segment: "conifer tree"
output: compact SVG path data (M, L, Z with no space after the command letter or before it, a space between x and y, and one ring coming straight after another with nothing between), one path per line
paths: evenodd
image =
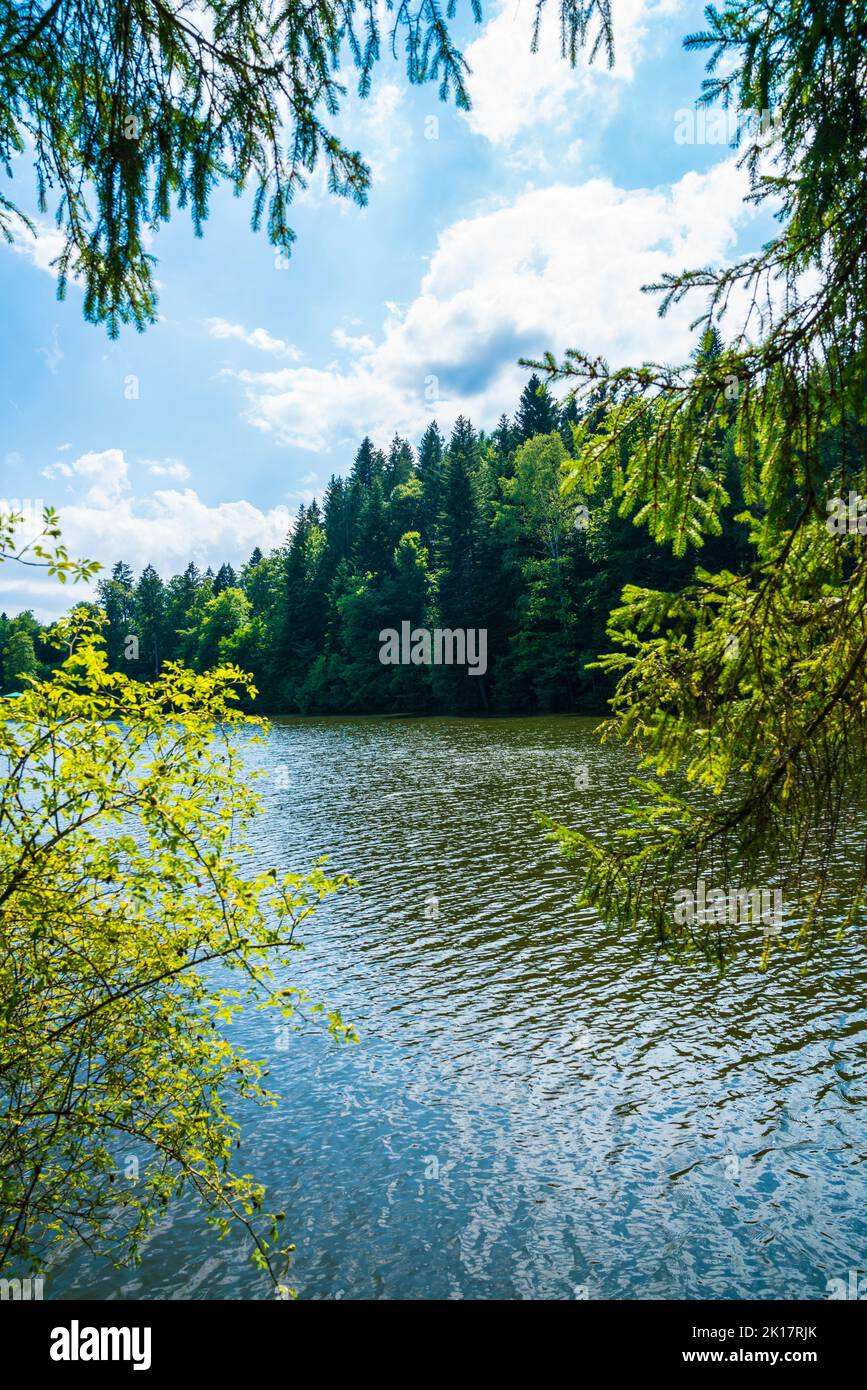
M338 476L332 475L325 493L323 505L323 525L327 542L326 566L332 579L340 562L350 557L354 543L354 522L355 518L351 485Z
M389 567L392 551L390 541L385 488L381 472L377 471L371 484L362 498L358 515L352 559L358 572L363 574L367 569L381 576Z
M387 496L391 494L395 488L407 483L412 475L415 462L412 449L408 442L396 434L393 439L384 472L384 485Z
M516 445L514 428L505 412L500 417L492 436L492 442L494 449L499 475L506 475L510 471L509 464Z
M723 963L737 944L715 925L685 931L672 914L673 889L717 874L783 885L789 929L764 941L762 951L803 950L827 922L856 921L867 897L867 857L856 817L867 767L867 557L858 526L830 525L848 495L867 496L867 185L862 175L867 106L864 64L867 3L746 0L737 6L707 6L706 28L685 38L686 49L710 53L700 101L737 108L740 149L754 205L773 204L780 230L758 251L724 265L668 273L647 291L660 295L660 311L700 296L696 321L707 333L687 362L618 367L578 349L536 365L574 390L582 414L570 487L614 494L619 511L677 557L703 552L686 585L628 583L608 627L614 646L601 665L618 683L606 736L622 738L648 773L615 842L558 827L554 832L581 865L586 902L671 949L698 950ZM709 553L724 534L724 515L739 494L749 565L710 567ZM855 846L856 882L841 897L832 865Z
M327 621L327 589L322 563L326 542L318 506L315 501L308 507L300 506L296 524L283 555L282 580L275 608L276 640L272 651L273 675L276 685L291 708L308 668L321 648Z
M478 465L478 441L471 422L460 415L455 423L445 458L445 475L440 526L439 562L439 615L442 625L449 628L476 628L480 626L479 519L475 482ZM453 690L459 684L467 699L484 698L484 686L480 679L468 680L466 673L446 668L439 672L438 686ZM476 693L470 698L470 685Z
M351 484L363 493L370 488L378 471L378 462L379 456L369 436L365 436L356 454L351 475Z
M223 563L217 572L214 583L214 591L215 595L219 595L222 591L228 588L237 586L237 577L232 566L227 563Z
M382 587L381 626L396 627L400 622L409 621L412 628L431 626L431 600L434 588L434 580L430 570L429 557L418 532L406 532L401 538L394 552L390 573ZM430 706L432 695L432 668L425 665L399 665L382 668L386 679L386 688L380 696L382 707L397 712L422 712Z
M165 592L162 580L152 565L148 565L143 571L136 586L134 604L143 670L142 674L158 675L164 655L165 616Z
M432 557L437 558L437 530L442 501L444 474L444 441L435 419L426 429L419 444L418 455L418 473L422 486L422 499L420 528L423 543Z
M125 655L128 639L137 635L135 631L135 617L133 571L125 562L119 562L114 565L109 578L100 580L97 586L99 604L106 616L105 643L110 669L115 670L127 669L127 659Z
M557 428L559 421L558 406L541 380L535 372L530 378L522 392L514 423L512 442L515 447L539 435L548 435Z

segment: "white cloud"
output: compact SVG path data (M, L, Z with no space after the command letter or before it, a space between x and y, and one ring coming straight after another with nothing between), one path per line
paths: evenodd
M3 577L0 581L0 609L8 615L13 616L27 609L32 609L39 620L44 622L69 609L78 597L89 598L91 593L76 593L81 586L65 591L66 602L61 601L63 596L58 585L58 601L56 606L46 606L45 599L48 586L46 581L28 577L16 578ZM8 574L14 567L10 562L4 567Z
M406 157L407 146L413 135L412 125L406 114L406 89L400 82L387 82L375 86L370 97L361 98L351 81L339 113L333 123L334 132L348 150L359 150L364 161L370 168L373 187L379 188L396 173L400 176L399 160ZM327 161L321 160L313 171L305 176L307 186L295 194L294 206L313 208L328 207L330 216L365 216L366 209L357 207L349 198L335 198L329 190ZM389 16L383 11L381 16L385 33L389 31Z
M109 562L123 557L137 570L150 562L164 575L169 575L193 559L200 565L244 562L257 544L267 550L282 543L292 523L288 508L280 506L264 512L245 500L223 502L213 506L204 502L193 489L157 491L147 498L126 498L110 512L110 536L105 536L107 517L96 508L75 504L59 507L64 540L72 553L77 548L92 557Z
M472 108L464 117L472 130L496 145L510 144L536 126L545 126L546 137L574 128L577 115L592 115L597 122L609 118L625 85L631 81L651 23L658 17L669 16L680 7L681 0L619 0L613 8L616 65L609 69L602 49L590 67L587 51L580 53L575 69L561 54L557 8L549 5L543 15L538 52L530 51L535 6L515 8L514 0L503 0L480 36L468 46L465 55L471 70L468 85Z
M387 166L395 162L409 134L409 125L400 113L404 100L404 89L399 83L387 82L375 89L370 99L363 101L356 97L350 101L348 110L344 114L343 124L352 135L352 140L360 140L360 146L371 169L372 177L377 185L386 177Z
M396 429L416 437L434 415L445 427L462 411L478 425L491 426L503 410L512 410L526 375L516 359L575 346L619 363L648 359L683 360L695 341L688 326L701 302L697 299L673 309L663 321L657 315L658 299L641 293L641 284L660 280L663 272L728 260L740 222L754 214L743 202L746 180L730 158L704 174L690 172L670 188L623 190L605 179L528 191L510 205L461 220L442 232L417 296L404 311L390 305L377 342L336 332L335 339L346 351L345 362L320 368L306 366L225 372L245 386L248 422L285 444L319 452L367 433L386 441Z
M64 249L65 237L62 231L52 224L31 218L36 233L30 231L24 223L16 220L12 227L12 241L10 245L13 251L26 257L39 269L56 277L58 268L52 264Z
M82 502L90 508L109 509L116 505L128 488L128 468L122 449L110 449L100 452L88 452L70 463L60 462L42 469L42 475L46 478L84 479L89 485L83 495Z
M257 545L266 550L282 544L293 523L288 508L280 505L264 512L244 499L209 505L190 488L157 490L147 496L136 497L131 490L128 465L122 449L113 448L89 453L69 462L61 461L42 470L45 478L63 479L74 494L68 502L57 496L45 499L59 510L63 540L71 556L99 560L107 569L122 558L138 573L149 562L166 578L184 568L192 558L202 567L227 561L237 566L243 563ZM64 587L32 573L25 580L7 574L0 584L0 594L9 595L11 609L32 606L43 621L67 610L75 598L93 597L92 586Z
M288 358L294 361L300 361L303 355L297 347L268 333L264 328L258 327L248 331L243 325L233 324L219 317L212 317L207 320L207 325L210 336L218 340L231 339L238 339L247 346L279 357Z
M350 353L360 353L373 351L374 341L367 335L361 335L355 336L348 333L343 328L339 327L333 330L332 339L339 348Z
M182 461L171 458L161 460L144 459L142 462L151 476L173 478L180 481L186 481L190 476L190 470Z

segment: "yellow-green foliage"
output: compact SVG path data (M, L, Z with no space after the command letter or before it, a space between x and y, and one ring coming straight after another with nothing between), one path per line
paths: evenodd
M58 627L57 639L69 653L53 680L32 684L19 699L2 702L0 752L5 777L0 801L0 1265L36 1264L55 1246L81 1240L119 1262L135 1258L148 1227L183 1189L193 1189L221 1233L237 1218L250 1230L256 1262L276 1281L287 1251L278 1242L279 1214L265 1214L263 1189L249 1174L232 1170L238 1128L230 1113L233 1100L277 1104L264 1080L268 1070L229 1042L224 1027L247 1002L272 1010L279 1022L325 1011L287 982L286 955L299 947L292 934L322 899L350 880L327 876L320 861L306 874L249 870L249 832L259 803L240 755L260 724L237 712L238 691L250 691L249 676L229 665L200 676L173 665L149 685L109 671L98 634L80 609ZM335 1038L354 1037L335 1012L323 1015ZM130 1155L141 1164L137 1183L123 1176Z

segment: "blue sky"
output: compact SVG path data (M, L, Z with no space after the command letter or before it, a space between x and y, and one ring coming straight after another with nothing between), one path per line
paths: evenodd
M83 319L77 286L58 304L50 262L58 247L49 220L36 244L25 236L0 252L0 301L3 317L0 496L46 500L59 508L70 549L109 564L121 557L138 569L150 561L167 577L194 557L200 564L243 561L254 546L280 543L300 502L320 493L332 472L346 472L364 432L385 446L396 429L414 442L434 415L446 431L459 412L490 428L503 410L512 413L525 374L516 357L577 346L620 362L650 358L681 360L691 346L688 307L661 321L639 286L664 270L728 259L768 237L768 222L742 205L744 181L726 144L677 143L676 113L692 105L702 77L702 58L681 52L682 35L701 26L701 7L672 0L615 0L616 64L572 69L559 57L553 6L538 55L528 52L534 5L528 0L487 4L485 24L456 26L471 66L469 115L439 103L434 87L409 88L401 63L385 58L367 102L350 97L341 118L344 135L374 166L373 188L366 210L328 196L318 177L295 207L296 247L288 266L280 267L264 236L249 231L249 202L219 193L200 241L181 212L153 238L160 288L160 321L142 336L127 328L116 343ZM0 605L11 613L30 606L43 618L68 607L69 594L37 574L6 569L0 582ZM27 161L16 161L13 192L30 208Z

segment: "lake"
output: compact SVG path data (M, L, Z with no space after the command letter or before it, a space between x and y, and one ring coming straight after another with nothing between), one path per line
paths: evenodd
M867 1266L867 1173L863 1122L867 954L858 932L822 948L806 969L775 960L765 974L746 963L722 977L701 965L680 965L639 951L575 905L576 881L533 814L543 810L569 823L611 827L626 793L630 766L622 752L598 746L592 719L306 719L275 721L250 765L265 765L264 809L256 841L260 866L304 870L319 853L359 880L358 890L333 897L304 928L305 953L293 957L292 977L356 1024L361 1042L344 1048L310 1029L280 1048L274 1023L251 1013L232 1033L269 1065L283 1104L247 1122L239 1160L267 1184L269 1205L286 1210L285 1231L298 1245L290 1281L302 1298L826 1298L828 1282ZM157 1228L138 1268L119 1272L79 1254L51 1271L48 1297L269 1298L238 1236L219 1244L186 1206Z

